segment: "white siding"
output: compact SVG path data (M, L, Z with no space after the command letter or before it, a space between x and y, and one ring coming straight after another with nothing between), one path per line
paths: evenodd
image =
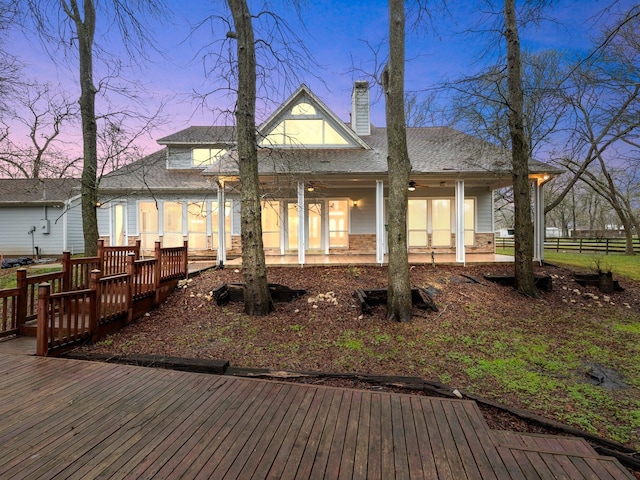
M60 207L43 206L29 207L23 206L19 207L0 207L0 253L6 256L30 256L34 255L32 246L38 247L42 256L61 255L63 248L63 224L62 215L64 210ZM45 218L49 218L49 233L45 233L42 224ZM34 225L36 227L33 237L28 233Z
M73 254L84 252L84 239L80 196L70 201L69 209L66 211L67 233L67 240L65 249L69 251Z
M168 169L188 169L192 168L192 156L190 147L173 147L173 146L169 148L167 155L167 165Z

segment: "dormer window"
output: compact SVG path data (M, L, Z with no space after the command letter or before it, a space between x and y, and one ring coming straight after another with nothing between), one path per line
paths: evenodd
M204 167L210 165L214 163L222 156L226 153L227 149L213 148L193 148L192 151L192 166L197 167Z

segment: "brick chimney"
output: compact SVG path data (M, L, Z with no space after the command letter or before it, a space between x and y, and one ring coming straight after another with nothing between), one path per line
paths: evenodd
M367 81L355 81L352 93L351 127L359 136L367 136L371 134L370 125L370 107L369 84Z

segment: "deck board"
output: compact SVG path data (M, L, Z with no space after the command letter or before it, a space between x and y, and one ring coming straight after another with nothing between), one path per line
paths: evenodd
M25 479L133 479L158 478L173 479L218 478L222 479L309 478L459 479L472 478L632 478L615 459L599 456L584 443L571 438L491 432L474 402L319 386L171 371L126 365L103 364L62 359L0 354L0 443L0 478Z

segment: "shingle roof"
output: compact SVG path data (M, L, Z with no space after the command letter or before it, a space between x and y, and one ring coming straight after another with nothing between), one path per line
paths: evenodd
M511 160L509 152L499 147L472 136L447 127L407 128L407 141L413 174L461 174L465 175L488 174L504 176L511 173ZM287 174L350 175L382 175L387 173L387 147L386 128L371 127L371 136L361 137L372 149L345 148L341 149L330 148L318 149L299 148L277 149L259 148L259 171L261 175ZM103 177L100 184L100 191L173 191L177 192L208 191L214 186L207 181L207 175L237 175L237 155L234 148L218 162L204 169L170 170L166 168L167 149L165 148ZM234 127L192 127L163 138L161 142L170 145L194 145L233 142ZM561 173L556 169L536 161L529 161L530 173Z
M192 126L185 129L162 138L157 141L160 145L179 145L183 144L190 145L233 144L236 141L235 126Z
M211 188L206 178L202 176L200 169L182 170L166 170L166 149L163 149L125 166L102 177L100 184L100 190L155 191L163 190L184 191L207 189Z
M506 174L511 172L511 160L509 152L499 147L472 136L447 127L407 128L407 144L413 173L494 173ZM263 175L278 173L304 173L311 172L319 174L387 174L387 135L386 128L377 128L372 126L371 135L362 138L373 149L310 149L300 148L278 149L259 149L259 172ZM237 172L237 161L235 152L231 151L228 155L204 171L204 175L233 174ZM532 173L551 171L549 166L537 161L530 161L529 168Z
M79 195L80 180L71 178L55 179L43 178L45 179L0 179L0 204L15 204L19 203L44 205L42 204L57 204L61 203L75 195Z

